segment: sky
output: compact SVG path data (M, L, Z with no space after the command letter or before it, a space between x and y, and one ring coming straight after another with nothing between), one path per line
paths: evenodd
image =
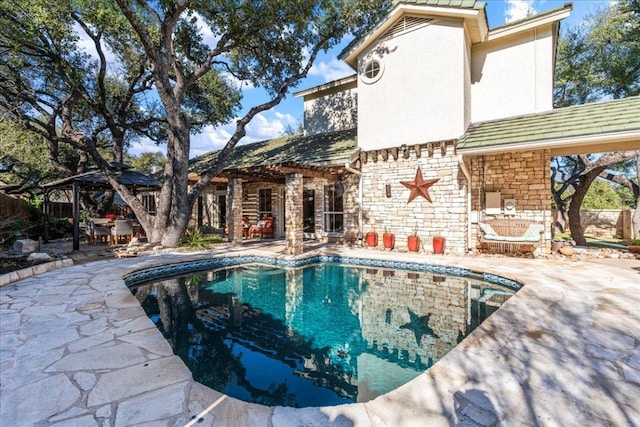
M247 127L247 134L239 144L265 140L281 136L288 125L294 129L302 122L303 102L301 98L294 97L293 93L302 90L353 74L353 70L336 57L352 39L345 39L336 47L318 57L306 78L293 88L283 101L271 110L261 113L252 120ZM486 11L490 28L494 28L503 24L526 17L530 11L538 13L562 7L569 0L488 0ZM213 150L220 150L234 131L234 120L230 124L216 128L208 127L198 134L192 134L190 156L191 158ZM578 24L590 13L610 4L613 0L574 0L571 16L561 22L561 29ZM250 87L243 90L243 96L241 114L253 106L267 100L266 94L259 88ZM165 147L149 141L143 141L131 145L129 152L136 155L146 152L166 152Z

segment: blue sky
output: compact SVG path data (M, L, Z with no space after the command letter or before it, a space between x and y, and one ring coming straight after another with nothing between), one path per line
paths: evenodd
M269 139L280 136L288 125L296 127L297 123L302 121L303 101L290 93L278 106L255 117L247 128L247 136L241 140L241 144ZM527 11L531 9L538 13L562 7L568 0L487 0L487 13L490 29L508 22L526 17ZM312 87L330 81L353 74L353 70L336 58L350 39L345 39L342 43L326 53L319 56L306 79L301 82L292 92ZM216 129L209 127L199 134L192 136L190 158L206 152L222 148L233 131L233 123ZM562 28L579 23L591 12L610 4L612 0L574 0L570 17L562 22ZM243 107L242 111L246 111L253 106L267 99L263 91L258 88L244 89ZM132 145L129 151L133 154L139 154L148 151L156 151L165 152L165 147L148 142L140 142Z

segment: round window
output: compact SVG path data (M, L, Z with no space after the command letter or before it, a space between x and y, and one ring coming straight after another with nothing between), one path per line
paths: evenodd
M381 61L374 59L367 61L364 65L363 70L361 78L362 78L363 82L370 84L375 82L381 78L384 68L383 64Z

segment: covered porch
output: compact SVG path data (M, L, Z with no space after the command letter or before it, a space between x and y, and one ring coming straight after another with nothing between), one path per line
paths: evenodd
M241 245L253 237L271 237L275 239L285 239L288 254L302 254L304 239L312 239L320 242L354 240L358 237L358 209L353 209L353 203L345 203L345 199L357 200L359 188L359 171L352 167L358 150L354 130L349 130L309 136L289 136L237 147L227 162L227 166L219 176L213 179L209 188L199 197L193 220L200 226L208 220L218 229L227 229L229 241L235 245ZM194 159L191 164L189 178L193 183L216 160L218 151ZM266 233L257 232L259 226L264 224L265 218L271 222L273 229Z

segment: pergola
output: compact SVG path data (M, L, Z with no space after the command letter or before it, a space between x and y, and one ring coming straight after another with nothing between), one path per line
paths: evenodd
M72 212L73 214L73 250L79 250L80 230L79 231L80 195L80 191L98 191L112 188L105 175L99 171L92 171L55 181L42 185L45 194L43 210L45 219L45 241L48 241L48 229L49 197L50 193L55 190L72 190L73 194ZM159 190L161 186L161 182L153 177L131 170L131 166L125 165L121 163L113 162L109 165L117 170L117 179L119 183L130 188L133 193L151 192Z

